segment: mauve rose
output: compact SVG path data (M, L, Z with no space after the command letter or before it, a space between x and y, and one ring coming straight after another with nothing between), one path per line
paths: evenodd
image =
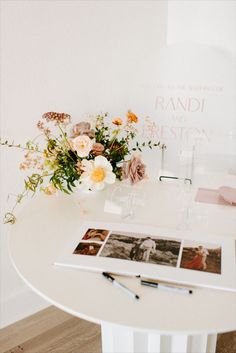
M142 162L139 156L133 156L130 161L127 162L123 164L122 171L122 175L124 179L125 179L129 178L132 184L134 184L143 179L144 179L146 175L145 174L146 167Z
M104 147L101 143L94 143L92 147L92 151L93 155L97 156L102 155L105 148Z
M89 136L92 140L95 136L95 130L91 129L87 134L87 136Z
M91 127L90 123L86 122L80 122L73 126L72 131L72 137L76 137L82 135L86 135L90 137L90 138L94 138L95 137L95 133L93 129L91 129Z

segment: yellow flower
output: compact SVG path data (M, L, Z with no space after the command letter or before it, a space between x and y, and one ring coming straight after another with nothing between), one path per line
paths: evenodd
M135 123L139 122L138 121L138 118L133 112L129 110L126 115L128 120L128 122Z
M51 169L49 170L54 170L57 166L58 165L57 161L53 158L49 159L50 158L44 160L44 165L45 167Z
M123 122L121 118L115 118L112 122L113 124L119 126L123 124Z
M94 183L102 182L105 178L105 170L103 168L99 167L95 169L94 169L92 173L91 174L91 178Z
M42 190L45 194L50 196L56 194L57 192L57 190L55 186L51 183L47 186L48 187L42 188Z

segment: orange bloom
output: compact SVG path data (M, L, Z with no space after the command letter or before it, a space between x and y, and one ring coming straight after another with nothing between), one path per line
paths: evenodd
M123 122L121 118L115 118L112 122L113 124L118 126L122 125Z
M127 116L128 122L135 123L137 123L138 122L138 118L133 112L129 110L127 113Z

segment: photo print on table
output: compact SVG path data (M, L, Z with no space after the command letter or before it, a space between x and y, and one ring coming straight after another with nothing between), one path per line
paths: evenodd
M88 229L82 238L82 240L87 240L100 241L104 241L109 233L109 230L101 229Z
M144 234L138 234L126 232L112 232L109 236L101 252L98 256L105 257L128 260L133 261L176 267L181 245L181 241L174 239L167 238L163 237L149 236Z
M222 255L221 246L218 244L214 244L194 241L184 240L183 247L182 256L180 266L180 268L207 272L210 273L221 274L221 259Z
M95 243L89 242L81 242L77 245L76 249L73 252L73 254L78 255L85 255L96 256L102 245L102 244Z

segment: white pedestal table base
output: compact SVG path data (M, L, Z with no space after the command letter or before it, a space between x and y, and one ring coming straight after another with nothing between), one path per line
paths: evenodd
M105 353L215 353L216 347L217 334L213 334L209 335L205 334L199 335L161 335L157 333L139 332L126 327L107 324L103 324L101 327L102 333L102 352Z

